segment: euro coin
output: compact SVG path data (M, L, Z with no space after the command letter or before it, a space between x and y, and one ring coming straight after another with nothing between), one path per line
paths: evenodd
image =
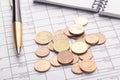
M86 43L82 42L76 42L72 44L71 47L72 52L76 53L77 54L81 54L85 53L88 49L88 45L87 47Z
M98 43L99 39L95 34L90 34L85 37L85 41L89 44L94 45Z
M84 26L88 24L88 19L84 17L79 17L75 19L75 24L79 24Z
M47 45L50 51L54 51L53 45L53 41L51 41L51 43L50 41L48 45Z
M39 71L40 72L44 72L50 69L51 65L49 61L44 59L39 59L41 60L36 61L34 65L35 70Z
M81 55L79 55L79 58L82 60L88 59L88 60L92 58L93 56L91 51L87 51L87 52Z
M72 37L73 35L69 32L69 28L67 26L64 31L64 34L68 36L68 37Z
M60 29L58 30L54 33L55 35L64 34L64 29Z
M80 67L84 72L88 72L88 73L92 72L96 70L96 63L92 60L84 60L80 63Z
M68 40L68 37L64 34L58 34L60 35L55 35L53 38L53 42L54 42L59 39L64 39Z
M71 52L67 51L63 51L59 53L58 53L57 57L58 61L62 64L68 64L72 62L74 58L73 59L73 54Z
M49 43L52 39L52 37L53 37L51 33L47 31L42 31L38 33L37 33L35 37L35 41L40 44L45 44Z
M84 33L85 29L84 28L82 25L75 24L69 27L70 34L71 33L75 35L79 35L83 33Z
M74 54L73 53L73 58L74 58L71 64L74 64L78 62L79 60L79 59L78 55Z
M42 46L38 48L35 53L36 53L36 55L40 57L44 57L48 55L49 55L50 52L48 48L44 46Z
M76 63L72 65L72 69L71 69L73 73L78 74L84 73L83 72L80 68L80 63Z
M100 44L98 45L105 43L106 42L106 38L104 34L100 33L96 33L96 36L98 36L99 40L100 41L96 44Z
M62 65L58 62L57 57L58 56L53 56L50 60L50 62L53 66L58 67Z
M55 41L53 45L53 47L56 52L60 52L66 50L68 50L70 47L69 41L64 39L59 39Z

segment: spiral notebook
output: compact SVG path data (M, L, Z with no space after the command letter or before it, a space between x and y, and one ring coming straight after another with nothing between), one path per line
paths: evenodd
M51 4L63 6L68 7L80 9L89 11L98 12L100 16L101 15L113 17L120 18L120 9L116 7L119 6L120 0L34 0L34 2L48 3Z

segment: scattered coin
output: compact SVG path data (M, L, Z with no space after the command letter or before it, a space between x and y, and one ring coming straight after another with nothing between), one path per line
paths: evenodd
M84 37L80 37L75 41L77 42L81 42L85 43L88 48L88 49L92 46L90 44L86 43L85 38Z
M55 41L53 45L53 47L56 52L60 52L66 50L68 50L70 46L69 41L64 39L59 39Z
M53 45L53 41L52 41L50 42L49 42L48 46L49 50L54 51Z
M83 37L81 37L77 39L76 42L85 42L85 38Z
M72 65L72 69L71 69L73 73L78 74L84 73L83 72L80 68L80 63L76 63Z
M55 35L65 34L64 33L64 29L59 29L61 30L57 30L55 33Z
M52 34L50 32L46 31L42 31L38 33L37 33L35 37L35 41L40 44L45 44L49 43L52 39Z
M85 72L92 72L96 70L96 63L94 61L90 60L83 60L80 64L80 68Z
M40 57L44 57L48 55L49 55L50 52L48 48L44 46L42 46L38 48L35 53L36 53L36 55Z
M68 37L64 34L58 34L60 35L55 35L53 38L53 42L54 42L59 39L63 39L68 40Z
M87 47L86 43L82 42L76 42L71 45L71 49L74 53L78 54L82 54L86 52L88 49L88 45Z
M77 19L76 17L75 24L79 24L84 26L88 24L88 22L87 18L83 17L78 17Z
M78 62L79 60L79 59L78 55L73 54L73 58L74 58L71 64L74 64Z
M85 39L86 42L92 45L94 45L98 43L99 39L95 34L90 34L86 36Z
M85 37L85 33L82 33L82 34L75 36L70 37L75 40L78 40L80 38L84 38Z
M35 70L39 71L40 72L44 72L50 69L51 65L49 61L45 59L39 59L41 60L36 61L34 65Z
M58 67L62 65L58 62L57 57L58 56L55 56L50 59L50 62L53 66Z
M106 39L105 35L101 33L96 33L97 37L99 38L99 42L96 44L100 44L98 45L105 43Z
M88 48L88 49L92 46L90 44L85 43Z
M79 58L82 60L88 59L88 60L92 58L93 56L91 51L87 51L87 52L81 55L79 55Z
M69 32L69 28L67 26L64 31L64 34L68 36L68 37L72 37L73 35Z
M85 72L92 72L96 70L96 63L92 60L91 60L93 56L91 51L88 50L91 46L97 44L101 44L105 43L106 39L105 35L101 34L103 33L98 33L90 34L86 36L85 33L85 26L87 25L88 21L86 18L82 17L78 17L75 21L75 24L74 24L69 27L64 28L66 29L60 29L56 31L55 31L54 35L56 36L52 36L52 34L50 32L46 31L42 31L36 34L35 39L36 42L43 45L44 44L48 44L47 47L43 46L39 47L36 51L36 55L42 57L42 58L48 55L49 55L50 51L53 51L58 54L52 57L49 61L45 59L41 59L36 62L35 62L34 66L35 70L40 72L44 72L50 69L51 65L57 67L61 66L63 63L64 65L68 64L72 65L72 67L71 69L73 73L78 74ZM69 38L71 41L71 43L69 43ZM80 63L78 63L79 61L79 57L80 59ZM72 42L75 41L74 43Z
M74 58L73 59L73 54L71 52L67 51L63 51L59 53L58 53L57 57L58 61L62 64L68 64L72 62Z
M84 27L81 25L75 24L69 27L70 34L71 33L75 35L79 35L83 33L84 33Z

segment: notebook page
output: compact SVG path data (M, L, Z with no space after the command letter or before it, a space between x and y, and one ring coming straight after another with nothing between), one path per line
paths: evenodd
M74 9L70 9L62 7L56 7L56 6L33 4L33 0L20 0L21 2L22 21L23 23L23 46L20 58L16 56L13 42L12 27L12 13L11 8L9 2L9 0L0 0L0 80L120 80L120 20L109 18L100 17L96 14L79 10ZM35 55L35 53L36 49L41 45L39 45L35 43L34 38L35 34L41 31L49 31L53 33L59 29L62 29L74 23L73 20L79 16L83 16L89 19L89 24L85 27L86 31L86 35L87 34L98 32L101 32L106 35L107 39L106 43L102 45L92 47L91 50L93 54L93 58L94 60L97 64L97 70L94 72L90 74L82 74L78 75L71 72L71 65L67 66L57 67L52 67L51 65L51 69L47 72L43 73L40 73L35 71L33 66L34 66L35 61L39 60L40 58ZM49 60L52 56L57 55L51 51L50 55L45 58L45 59ZM72 42L72 40L69 41Z
M36 2L41 2L53 4L58 5L69 7L81 9L91 11L96 11L96 9L92 8L92 6L94 2L94 0L33 0Z
M100 13L102 15L112 16L113 17L120 18L120 9L119 8L120 4L120 0L108 0L108 2L106 6L106 9L105 7L103 12L102 10Z

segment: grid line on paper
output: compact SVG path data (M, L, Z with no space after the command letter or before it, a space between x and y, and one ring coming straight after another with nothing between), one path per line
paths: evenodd
M114 33L115 31L116 36L119 41L120 44L120 40L119 37L120 37L117 33L115 28L110 18L110 21L113 27Z
M30 77L28 68L26 56L24 48L21 49L23 49L23 53L25 58L25 63L27 70L27 75L29 79L30 80Z
M112 65L112 68L114 68L113 64L108 51L105 44L102 45L104 45L107 52L109 58ZM100 29L95 19L95 22L97 26L98 31L100 32ZM93 16L94 16L94 15L93 14Z
M8 46L7 47L8 55L10 67L7 68L10 68L11 73L11 77L13 80L12 69L12 68L10 60L10 56L9 53L10 55L8 48ZM4 20L3 13L4 12L0 12L2 13L2 17L4 29L5 35L6 40L5 40L7 45L8 45L7 41L6 33L5 28L5 24L3 18ZM1 11L3 10L2 6L1 9L0 7Z
M110 21L113 27L113 31L115 32L116 36L116 37L119 41L120 44L120 38L119 40L118 35L115 29L111 20L110 18ZM112 59L111 61L112 65L115 70L115 67L113 66ZM107 47L106 49L109 55L109 53ZM110 55L109 56L110 58Z
M27 61L26 54L25 54L25 51L23 47L23 51L25 55L25 64L26 64L26 68L27 68L27 75L29 79L30 80L30 73L29 73L28 64L27 63L28 61ZM27 0L27 3L28 3L28 8L30 12L30 5L29 5L29 0ZM32 18L32 14L30 13L31 16ZM33 20L33 19L32 19ZM34 28L35 29L35 28ZM34 30L35 31L35 30ZM24 46L23 46L24 47Z
M96 78L96 79L95 80L99 80L106 79L106 75L108 75L107 79L108 77L109 79L115 76L111 76L109 75L118 73L116 76L117 78L119 76L120 72L119 74L119 72L119 71L116 72L112 72L105 75L104 74L95 76L90 77L92 76L85 77L87 76L80 77L76 77L68 79L71 80L75 80L73 79L77 80L81 79L82 80L87 80L88 79L89 80L93 78L93 79ZM102 76L104 77L102 78L97 79L97 78L98 77ZM118 78L118 80L119 80L119 79Z

